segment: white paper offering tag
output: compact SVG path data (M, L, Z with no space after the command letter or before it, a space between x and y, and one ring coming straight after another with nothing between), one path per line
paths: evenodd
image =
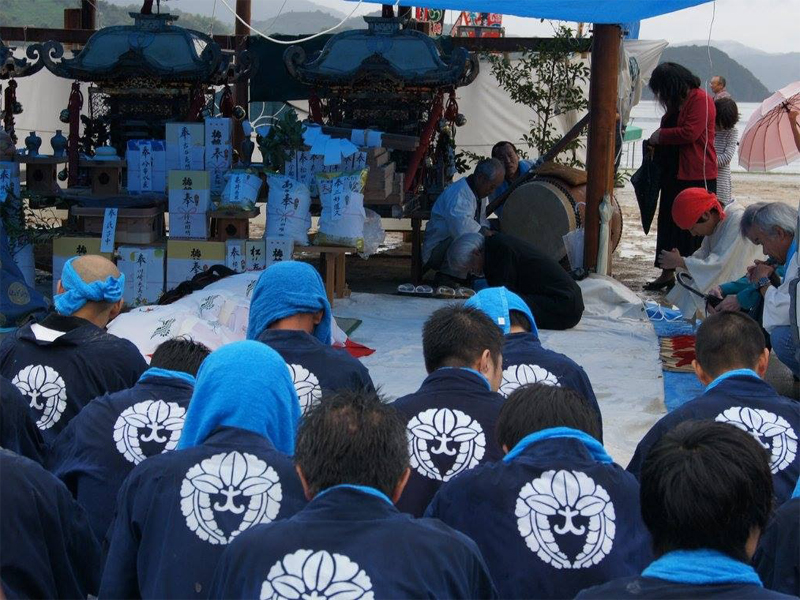
M147 260L146 255L142 252L137 252L135 256L134 275L133 285L135 301L136 304L143 304L147 302L146 296L147 288Z
M179 138L179 161L181 169L186 170L191 170L192 168L191 152L192 144L192 137L188 127L182 126Z
M139 168L140 191L153 191L154 154L152 142L147 141L139 143L139 151L140 155Z
M9 194L13 188L13 176L11 170L7 168L2 168L0 171L0 203L5 202Z
M108 253L113 252L118 211L118 208L106 208L104 214L103 230L100 251L104 253Z
M292 260L293 254L294 240L290 238L280 237L266 237L266 265L269 266L275 263Z

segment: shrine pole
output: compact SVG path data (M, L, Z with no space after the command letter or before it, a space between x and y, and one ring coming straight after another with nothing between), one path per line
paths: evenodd
M235 27L236 45L237 51L241 51L245 49L250 31L248 27L251 22L251 16L252 0L236 0L236 12L244 23L237 19L235 21ZM236 81L234 89L234 104L240 106L245 110L246 116L245 118L249 118L249 79ZM233 134L233 146L238 151L243 140L243 129L239 126L235 126Z
M618 80L618 66L622 29L617 25L595 24L593 28L593 42L591 54L591 66L589 100L590 117L587 150L587 182L585 224L584 267L591 271L597 271L597 262L600 224L599 207L605 194L612 195L614 180L614 150Z

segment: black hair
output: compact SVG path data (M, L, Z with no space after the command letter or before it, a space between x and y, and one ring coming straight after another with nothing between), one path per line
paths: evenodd
M730 370L741 368L754 369L766 346L764 334L759 324L745 313L724 311L711 315L704 320L697 330L695 343L696 359L702 368L710 375L716 377Z
M521 328L526 332L531 332L532 330L531 324L528 316L524 313L520 311L511 309L509 312L510 324L512 327L515 326Z
M478 309L454 304L439 309L432 314L424 324L422 335L423 352L426 369L430 373L444 366L455 367L471 367L479 360L484 351L488 349L495 365L500 365L502 359L503 333L484 312Z
M602 440L602 430L598 414L583 396L572 389L537 383L519 387L511 393L501 408L496 425L496 437L500 446L504 445L510 450L523 438L532 433L554 427L568 427L585 432L598 440Z
M716 116L715 125L720 130L728 130L733 128L739 120L738 104L732 98L726 97L715 100Z
M516 154L520 154L519 153L516 147L512 142L508 141L499 141L492 147L491 154L492 157L496 158L496 153L500 151L504 146L509 146L513 149Z
M177 337L166 341L160 344L151 356L150 367L154 367L183 372L196 376L202 362L211 352L208 347L187 337Z
M763 529L770 517L773 499L773 484L767 452L759 442L748 433L732 425L708 420L684 422L663 436L651 449L642 466L640 481L640 500L642 517L652 536L655 554L659 556L670 551L707 548L722 552L738 560L749 563L745 550L746 543L753 529Z
M336 485L345 484L371 486L390 496L409 465L409 457L405 421L394 407L384 402L377 392L364 389L359 391L343 390L323 395L320 402L311 407L305 415L298 429L294 460L300 468L312 494Z
M701 84L700 79L685 67L676 63L665 62L655 67L648 84L650 89L668 113L677 113L682 102L691 90L699 88Z

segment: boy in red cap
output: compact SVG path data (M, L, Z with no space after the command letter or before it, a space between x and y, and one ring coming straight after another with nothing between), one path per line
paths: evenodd
M672 207L672 218L678 227L704 239L699 249L689 257L681 257L677 249L662 251L659 258L662 269L678 269L689 273L693 281L693 287L701 292L706 293L719 284L730 280L741 274L758 258L763 258L761 250L740 234L740 224L744 210L738 203L734 202L724 209L714 194L702 188L688 188L677 195ZM667 296L667 300L679 307L685 319L691 320L705 313L704 299L676 285Z

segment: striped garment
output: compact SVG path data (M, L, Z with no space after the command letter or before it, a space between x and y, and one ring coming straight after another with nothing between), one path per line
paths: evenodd
M736 127L725 130L718 129L715 134L715 138L714 143L717 156L718 173L717 178L717 187L716 196L723 205L728 205L732 200L731 177L730 164L736 151L738 144L738 129Z

